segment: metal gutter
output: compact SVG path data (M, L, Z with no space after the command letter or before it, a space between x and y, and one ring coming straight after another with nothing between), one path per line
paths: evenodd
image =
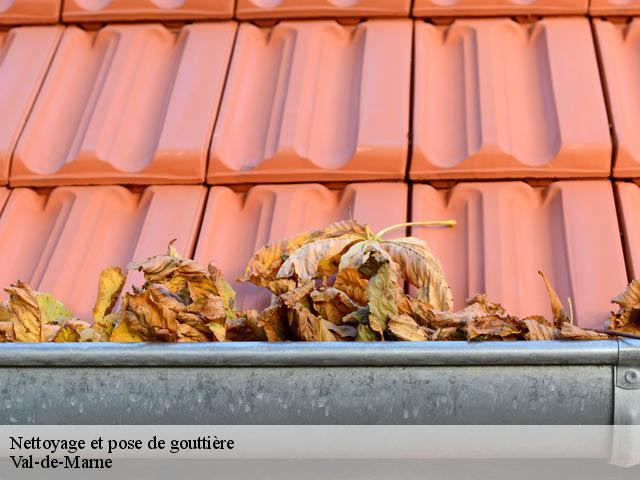
M640 357L640 342L611 340L592 342L442 342L333 343L106 344L0 344L0 424L316 424L386 424L463 425L476 424L583 425L638 424L638 390L622 387L618 380L632 378Z
M540 365L617 365L619 356L618 341L543 341L539 342L451 342L309 343L228 343L120 344L116 343L0 344L0 366L27 367L40 366L57 367L183 367L278 366L297 367L320 366L478 366Z

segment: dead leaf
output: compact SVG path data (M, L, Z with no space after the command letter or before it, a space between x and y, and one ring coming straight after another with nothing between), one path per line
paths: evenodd
M494 315L489 316L474 318L467 324L467 336L468 340L515 340L522 336L522 330L518 325L517 319L513 318L502 318Z
M607 334L587 330L569 323L564 323L560 330L560 335L563 339L580 340L606 340L610 338Z
M314 290L309 293L315 310L325 319L336 325L343 323L342 318L363 307L350 299L347 294L335 288L325 288L318 290Z
M368 281L368 279L361 276L356 268L345 268L340 270L336 276L333 287L343 292L356 303L363 305L367 304L368 300L366 292Z
M291 254L287 260L283 263L277 274L277 278L296 278L300 281L306 281L324 276L327 277L336 273L339 259L346 250L353 244L361 240L360 236L350 234L339 237L319 240L305 245L301 247Z
M338 237L349 234L358 235L364 237L370 233L368 227L359 224L351 219L334 223L321 230L309 231L285 240L266 245L256 252L248 264L245 273L239 281L249 281L259 286L268 288L271 282L275 280L278 272L287 258L294 252L305 245L318 240Z
M542 277L546 287L550 301L555 326L559 328L565 323L571 323L571 322L557 294L550 281L547 277L542 271L538 271L539 275Z
M289 329L287 324L285 311L282 303L279 302L268 307L259 314L258 325L263 328L269 342L278 342L287 340L289 336Z
M627 287L624 292L613 299L612 302L619 305L619 313L611 315L608 326L609 330L637 335L640 335L640 281L634 279Z
M355 340L358 341L378 341L379 337L369 326L365 324L359 323L357 326L357 332Z
M104 332L105 336L110 336L113 325L110 321L103 322L104 318L110 314L115 306L126 281L126 276L120 267L109 267L102 271L99 278L98 291L95 304L93 310L93 320L95 328Z
M522 320L527 330L525 337L527 340L534 341L557 340L561 338L560 330L541 316L532 316Z
M174 311L161 303L156 301L148 289L138 294L130 293L125 296L125 309L127 313L127 322L129 331L133 334L138 336L146 341L175 341L177 338L177 331L178 325L176 321Z
M369 320L370 327L375 331L382 334L386 330L388 318L399 314L398 307L396 301L398 297L404 293L398 284L398 276L392 264L388 263L379 268L378 272L370 279L367 288L367 295L369 299L369 307L370 311Z
M397 339L408 341L425 341L429 339L429 335L414 319L407 315L396 315L394 316L390 316L388 322L388 329Z
M422 298L434 308L441 311L450 311L453 307L453 299L451 291L446 280L442 266L425 242L414 237L406 237L382 242L382 246L388 253L394 262L399 265L399 272L404 280L418 289L418 298Z

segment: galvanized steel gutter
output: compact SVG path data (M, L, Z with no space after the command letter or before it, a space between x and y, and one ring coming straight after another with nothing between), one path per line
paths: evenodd
M0 344L0 423L154 424L630 424L640 424L640 342L629 340L581 342L460 342L316 343L120 344Z

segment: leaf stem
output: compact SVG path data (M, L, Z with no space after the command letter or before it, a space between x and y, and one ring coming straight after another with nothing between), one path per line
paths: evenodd
M376 234L377 237L381 237L390 231L404 227L415 226L436 227L434 226L445 227L453 227L458 223L454 220L443 220L441 221L425 221L409 222L397 224L385 228Z

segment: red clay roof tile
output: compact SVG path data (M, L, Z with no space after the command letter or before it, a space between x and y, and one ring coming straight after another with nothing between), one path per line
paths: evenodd
M40 185L130 183L192 183L204 181L207 153L236 28L235 23L200 23L189 25L174 33L159 25L111 25L93 33L70 26L65 32L48 74L17 147L12 164L11 185Z
M8 179L10 158L22 129L26 121L63 30L63 27L17 27L4 32L0 31L0 171L0 182L6 184Z
M412 179L458 178L581 177L608 176L611 162L611 143L605 106L593 42L588 21L582 18L548 18L527 26L508 19L457 20L451 26L438 26L422 22L416 24L415 45L414 150L411 172Z
M237 0L236 17L242 19L265 18L280 18L295 17L299 18L310 17L332 17L341 16L354 17L393 16L397 15L408 16L410 9L410 0Z
M589 0L529 0L525 1L519 0L414 0L413 9L413 16L479 16L502 15L524 15L582 14L587 12Z
M622 230L628 269L631 279L640 279L640 188L637 184L618 182L615 185L618 202L618 207L620 222L620 226Z
M13 24L21 25L30 24L55 23L59 20L62 0L6 0L0 3L0 25Z
M206 194L205 186L156 186L134 193L120 186L96 187L60 187L49 192L21 188L13 190L0 219L0 256L3 267L0 272L0 285L6 286L18 279L28 282L36 289L52 293L81 318L90 319L97 288L97 281L100 271L110 265L125 267L129 261L142 259L165 252L169 241L176 237L176 247L186 255L192 255ZM138 285L142 285L141 273L130 273L128 288L133 280Z
M593 15L609 15L613 16L618 15L631 15L640 13L640 0L590 0L590 4L589 13Z
M637 52L640 45L640 20L634 18L629 24L625 23L620 24L598 19L593 19L595 30L601 51L601 58L617 147L617 153L614 162L614 175L619 178L640 177L640 140L637 133L640 126L640 89L638 85L640 78L640 59Z
M333 21L283 22L271 28L260 28L251 24L241 24L226 87L212 143L208 179L210 183L315 181L381 179L404 179L407 158L412 24L410 20L372 20L353 26L343 26Z
M64 21L80 21L84 22L93 21L136 20L177 20L200 19L229 18L233 17L234 0L172 0L168 1L148 0L65 0L62 14Z
M204 263L212 260L231 282L243 274L246 265L255 252L264 244L286 238L311 229L321 228L334 221L350 218L369 224L375 230L397 223L405 222L407 217L407 185L400 183L364 183L350 185L341 190L330 190L318 184L270 185L253 186L247 193L237 193L226 187L213 187L210 192L195 256L196 260ZM268 306L270 295L266 290L252 285L234 282L233 286L238 289L238 303L243 308L256 308Z
M463 306L466 298L485 291L492 301L501 302L516 315L550 314L550 306L543 282L537 273L540 269L548 275L566 306L568 296L573 299L577 323L587 327L601 327L611 308L610 299L623 290L627 280L611 183L605 180L565 181L553 183L547 188L534 188L523 182L477 183L461 183L451 190L439 191L427 185L415 185L413 196L413 220L454 218L459 224L453 229L416 229L413 234L426 240L443 264L448 279L452 287L457 306Z

